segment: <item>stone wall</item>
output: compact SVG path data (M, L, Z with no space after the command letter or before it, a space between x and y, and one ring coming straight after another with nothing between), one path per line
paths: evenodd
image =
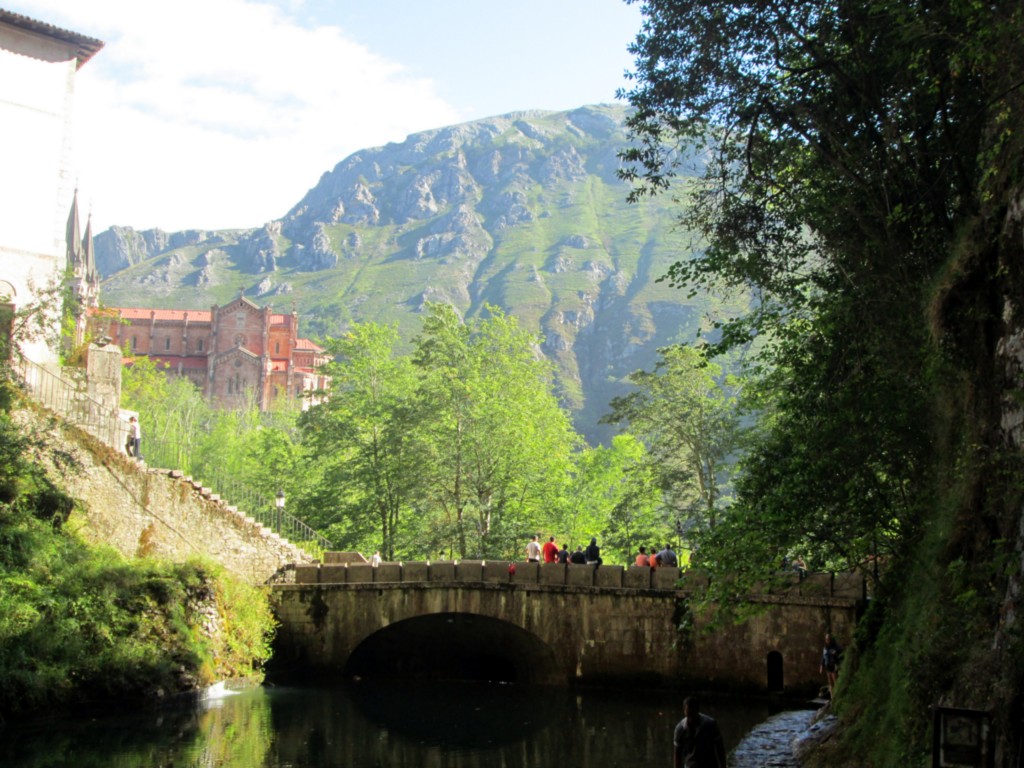
M77 428L28 408L15 413L17 419L43 440L37 458L79 504L65 525L91 543L112 546L127 557L148 556L178 561L198 556L214 560L249 583L263 583L286 564L312 562L309 555L253 521L208 490L175 472L148 469Z
M349 660L378 652L405 664L454 623L461 635L451 635L447 653L474 652L503 656L517 671L517 681L546 684L622 682L705 689L814 694L825 681L817 669L824 631L831 630L843 644L851 638L861 601L862 581L822 575L792 583L784 594L756 597L762 609L742 624L729 624L705 633L706 620L689 612L687 588L679 589L679 569L625 569L615 566L562 566L519 563L513 575L506 564L473 562L385 563L376 568L359 563L299 566L289 571L290 583L274 585L273 600L280 624L274 658L279 674L355 674Z

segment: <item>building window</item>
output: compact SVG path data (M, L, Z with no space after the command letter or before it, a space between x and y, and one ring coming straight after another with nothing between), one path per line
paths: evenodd
M169 337L168 337L166 338L165 339L165 350L169 350L170 349L171 341Z
M275 342L275 354L279 354L280 352L280 344L279 342Z
M204 344L203 339L198 339L197 346L197 350L202 353Z
M133 335L131 339L130 347L133 352L135 352L137 348L137 337Z

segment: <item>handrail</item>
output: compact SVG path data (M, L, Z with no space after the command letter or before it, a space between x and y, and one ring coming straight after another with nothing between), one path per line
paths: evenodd
M278 509L273 500L254 492L250 488L231 478L209 469L196 469L188 473L198 481L244 512L265 527L283 537L308 553L315 559L321 559L324 552L334 549L332 542L308 525L283 509ZM175 459L178 454L178 446L163 441L146 438L143 444L143 453L149 465L173 467L181 466L182 462Z
M119 412L90 397L83 387L85 382L76 382L27 358L18 349L12 349L8 366L13 379L19 383L27 394L40 403L110 447L119 448L127 431L120 418Z

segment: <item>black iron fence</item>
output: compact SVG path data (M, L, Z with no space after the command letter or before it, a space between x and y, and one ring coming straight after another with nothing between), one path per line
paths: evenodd
M148 465L172 468L188 468L187 473L262 525L299 547L316 559L321 559L324 551L332 550L332 543L314 529L276 505L277 499L254 492L251 487L227 473L212 467L193 467L180 444L144 438L142 446L143 457Z
M88 384L84 370L73 370L44 366L27 359L19 351L13 350L8 363L11 376L31 398L111 447L118 448L123 446L127 432L127 425L120 417L118 409L103 404L88 395Z

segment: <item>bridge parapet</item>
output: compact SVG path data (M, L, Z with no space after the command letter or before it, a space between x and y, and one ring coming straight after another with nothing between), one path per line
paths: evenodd
M708 577L700 570L663 567L655 569L635 566L603 565L599 566L545 563L516 562L512 570L507 562L478 560L413 562L384 562L374 567L363 560L318 564L299 564L294 567L294 583L308 585L325 584L376 584L427 583L536 585L559 587L583 587L607 589L630 589L692 592L707 586ZM864 599L865 583L861 573L830 573L782 574L773 584L757 591L764 595Z
M400 562L384 562L377 566L362 562L353 562L298 565L294 566L294 582L298 584L337 584L451 582L467 584L489 583L558 586L677 590L683 572L678 568L649 569L635 566L544 564L524 562L514 563L514 570L505 562L465 560L461 561Z

